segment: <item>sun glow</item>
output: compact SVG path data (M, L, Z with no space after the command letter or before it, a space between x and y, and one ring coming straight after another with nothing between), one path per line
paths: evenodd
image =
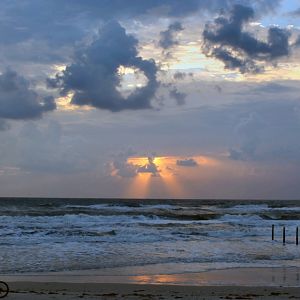
M183 157L175 156L160 156L158 157L131 157L127 159L127 164L134 166L137 175L131 178L126 193L127 197L146 197L150 194L155 194L155 190L164 190L165 193L175 198L178 197L183 197L186 193L185 189L180 179L189 180L194 180L200 175L204 166L207 168L218 166L218 161L212 158L204 156L199 156L193 157L194 165L190 166L180 166L177 161L185 159Z
M151 178L151 174L141 173L140 173L132 179L127 189L126 194L127 197L132 197L134 194L134 197L139 198L144 198L148 196L149 195L149 191Z

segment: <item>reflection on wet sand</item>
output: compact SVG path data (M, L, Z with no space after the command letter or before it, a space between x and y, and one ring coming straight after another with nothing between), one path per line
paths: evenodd
M30 275L2 275L1 279L8 282L50 282L73 283L110 283L115 284L119 283L130 284L146 284L169 285L211 286L272 286L295 287L299 287L300 283L300 268L239 268L218 270L196 273L172 274L162 274L132 275L128 275L119 268L117 274L113 275L105 275L105 271L97 270L82 272L59 272ZM110 274L114 273L113 269L108 269L106 274ZM118 274L124 274L124 275L117 275Z
M299 286L300 278L300 272L299 268L244 268L246 269L238 268L237 269L221 270L216 270L207 272L199 273L176 274L168 275L154 275L132 276L130 281L140 284L163 284L186 285L244 285L251 286L249 285L266 286L278 285L287 286Z

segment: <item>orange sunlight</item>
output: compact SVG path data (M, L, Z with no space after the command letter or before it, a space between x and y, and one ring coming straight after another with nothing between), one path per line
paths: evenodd
M149 191L151 179L151 174L143 173L139 173L141 174L137 174L137 176L132 179L125 193L126 197L145 198L149 195Z
M130 179L130 183L125 192L127 197L131 197L144 198L152 194L151 191L155 191L163 189L170 197L178 198L182 197L186 194L183 185L180 181L180 178L184 178L187 180L196 180L203 176L203 167L209 168L210 167L217 166L219 162L215 159L205 156L196 156L191 158L195 161L195 167L189 167L179 166L176 162L185 158L177 156L159 156L154 158L142 157L131 157L127 159L127 163L136 167L137 173L135 177Z

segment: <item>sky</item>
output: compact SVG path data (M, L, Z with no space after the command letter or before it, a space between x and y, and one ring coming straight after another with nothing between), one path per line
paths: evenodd
M0 8L0 197L11 197L183 198L204 199L300 199L300 0L100 0L1 0Z

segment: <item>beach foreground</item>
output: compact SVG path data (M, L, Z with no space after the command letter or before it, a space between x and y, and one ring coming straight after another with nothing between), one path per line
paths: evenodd
M77 299L81 298L86 299L156 299L171 299L220 299L300 299L300 288L286 287L266 287L224 286L209 286L205 287L187 286L157 285L114 284L79 283L58 283L17 282L10 283L11 291L7 299L18 299L27 300L42 299L46 300L55 299Z
M1 280L8 281L11 291L8 299L21 299L26 300L33 299L77 299L81 298L88 299L166 299L256 299L300 299L299 268L235 268L237 269L218 270L196 273L160 275L156 274L148 275L131 276L127 275L104 275L105 271L96 270L77 273L65 273L25 275L2 275ZM107 270L108 273L121 272L121 268L114 270Z

